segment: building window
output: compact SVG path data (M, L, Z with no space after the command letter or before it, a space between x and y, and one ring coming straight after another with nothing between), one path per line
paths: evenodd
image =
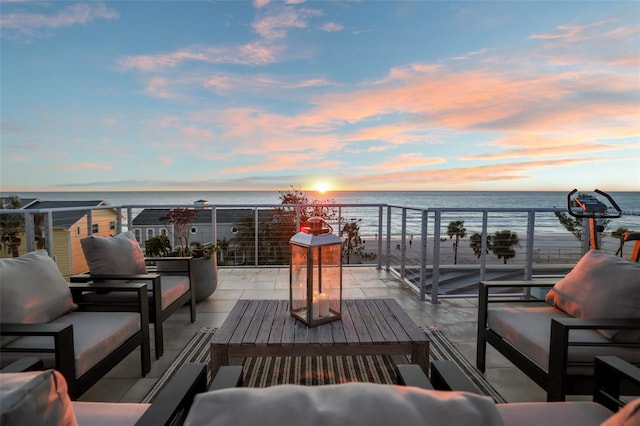
M167 236L167 230L164 228L160 230L160 235Z
M82 230L81 227L77 227L76 231L78 236L82 234Z
M109 222L109 229L111 230L115 230L116 228L116 222L117 221L113 220Z
M134 229L134 235L137 242L140 243L141 241L141 233L140 229Z
M97 223L93 223L91 226L92 234L99 233L99 224Z
M190 231L192 233L190 234L195 234L197 233L197 229L196 227L192 227Z
M154 229L147 229L147 240L148 240L154 237Z

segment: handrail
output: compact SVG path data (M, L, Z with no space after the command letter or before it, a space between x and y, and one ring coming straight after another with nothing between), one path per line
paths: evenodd
M541 265L558 265L558 274L565 267L576 262L584 251L579 242L571 240L571 234L563 230L553 213L564 212L562 208L531 208L517 207L499 208L495 207L477 208L418 207L386 204L323 203L317 204L227 204L196 206L192 204L135 204L36 209L0 209L0 214L19 214L24 216L25 245L21 250L33 251L35 238L34 215L40 214L44 215L43 229L45 233L46 248L52 257L54 252L53 219L57 213L79 211L86 212L86 235L90 235L96 210L116 210L117 216L116 233L126 230L133 230L133 219L144 209L193 208L197 210L203 209L211 211L210 235L206 240L219 241L222 237L219 220L221 212L232 209L251 209L254 222L260 224L260 210L285 208L295 213L296 230L300 230L302 209L312 207L336 209L337 216L332 223L339 235L345 221L364 213L368 222L362 228L363 236L367 241L367 249L376 253L376 261L368 264L390 271L415 291L420 299L437 303L440 297L464 297L475 296L467 292L456 293L447 291L447 275L455 273L463 276L468 270L478 275L477 281L488 279L497 270L514 269L519 279L530 279L541 274L554 275L553 267L544 273L539 271ZM479 232L481 236L479 257L455 264L449 261L444 245L452 245L446 232L448 220L463 218L468 232ZM521 240L518 256L507 265L500 265L491 254L487 254L488 242L487 236L505 220L514 221L513 217L520 221L518 235ZM259 246L269 236L260 234L256 226L252 251L253 267L262 267ZM569 247L552 248L536 241L547 234L561 237L568 236ZM459 243L468 250L470 234ZM635 228L640 229L640 221Z

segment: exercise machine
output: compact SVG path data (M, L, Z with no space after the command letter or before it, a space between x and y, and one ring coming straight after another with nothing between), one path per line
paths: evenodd
M569 214L575 218L588 220L588 227L585 231L588 235L589 239L583 238L583 248L600 249L600 235L604 230L604 220L621 217L623 212L612 197L608 194L597 189L593 192L605 198L610 203L608 205L595 196L589 194L581 193L574 197L578 190L574 188L567 196L567 209ZM587 240L589 245L585 247Z

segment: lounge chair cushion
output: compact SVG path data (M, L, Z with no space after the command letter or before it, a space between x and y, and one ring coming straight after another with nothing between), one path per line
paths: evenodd
M19 373L3 373L0 382L0 424L7 425L78 425L71 403L66 382L61 374L54 370Z
M72 404L79 425L103 426L126 425L134 425L150 407L150 404L142 403L117 403L73 401Z
M640 263L617 257L600 250L590 250L563 279L558 282L546 295L545 300L550 304L576 318L599 318L640 319ZM640 342L640 331L632 330L598 330L601 334L614 341L631 343Z
M125 275L146 274L147 270L143 251L132 233L127 231L119 234L113 237L89 236L81 240L81 246L91 274L96 275Z
M253 425L269 426L274 425L368 425L452 425L456 424L493 425L504 424L493 400L487 397L463 392L429 391L409 386L385 385L370 383L348 383L335 385L316 386L280 385L267 388L235 388L209 392L197 395L186 419L185 425L214 425L218 426Z
M488 326L512 345L521 353L527 354L529 358L542 368L547 370L549 361L549 347L552 318L572 318L567 314L553 307L521 307L515 308L501 307L489 308L488 313ZM592 342L606 346L570 346L568 352L568 374L576 374L593 375L593 356L598 355L614 355L631 362L640 363L640 352L636 348L613 346L607 338L594 330L573 330L570 334L570 342Z
M161 307L164 310L182 295L190 289L189 276L163 275L160 278L160 282L162 297ZM135 300L137 296L130 292L124 292L114 291L106 293L87 293L83 295L83 300L87 302L106 303L120 303ZM154 305L153 300L155 294L150 290L148 294L152 306ZM141 282L141 280L130 280L126 282ZM147 287L151 290L151 282L149 282Z
M79 377L118 348L128 339L140 330L140 315L135 312L72 312L52 321L55 324L73 324L76 377ZM45 336L27 336L21 337L6 345L5 348L18 349L30 348L39 349L52 349L54 345L53 338ZM39 353L42 357L46 367L55 367L53 354ZM11 359L14 354L8 353L2 353L3 358ZM28 353L18 352L15 357L28 356Z
M69 287L54 261L45 250L37 250L16 258L0 259L0 323L46 323L70 311L75 307Z

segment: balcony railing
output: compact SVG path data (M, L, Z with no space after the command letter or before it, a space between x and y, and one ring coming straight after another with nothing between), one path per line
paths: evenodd
M132 205L41 209L0 210L0 215L18 214L24 217L22 250L31 251L36 248L36 215L40 215L42 235L48 252L53 256L55 251L53 233L54 216L81 211L86 212L86 226L80 227L90 236L95 215L101 210L115 210L117 219L113 233L136 229L133 220L145 209L195 208L210 211L210 221L198 225L197 234L201 242L216 241L221 244L220 266L263 267L267 266L284 267L288 266L288 239L299 229L303 217L314 209L327 216L336 233L341 236L346 224L356 223L363 251L346 253L344 260L345 267L366 265L389 270L416 292L420 299L437 303L439 298L477 296L477 282L486 279L528 279L546 276L561 276L571 268L589 247L560 226L554 212L565 211L557 208L422 208L377 204L253 205L249 204L196 206L190 205ZM508 228L518 235L518 244L512 247L514 255L506 260L497 258L488 247L487 236ZM457 241L446 232L452 221L463 221L466 234ZM620 241L610 236L610 228L604 232L602 249L612 253L619 249ZM625 225L631 230L640 229L637 212L627 212ZM228 216L229 211L243 212L243 216L232 224L220 222L219 217ZM471 246L470 236L477 232L481 237L474 251ZM273 211L279 211L286 224L273 219ZM147 233L139 229L143 248ZM588 232L588 223L585 219L583 235ZM618 226L613 222L609 227L614 229Z

